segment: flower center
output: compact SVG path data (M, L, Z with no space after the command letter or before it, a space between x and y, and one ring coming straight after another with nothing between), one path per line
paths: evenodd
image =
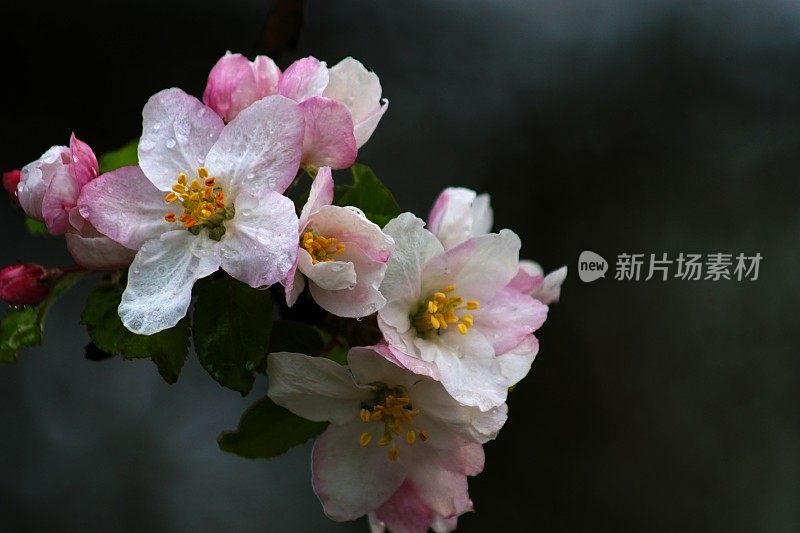
M377 391L373 406L363 406L360 412L360 419L366 423L379 422L383 423L383 432L378 442L378 446L389 446L387 454L390 460L398 460L400 451L395 445L394 439L402 435L407 445L414 445L418 436L421 441L428 440L428 434L424 431L416 431L412 428L414 418L420 414L419 410L413 409L404 387L390 388L383 387ZM362 447L368 446L372 440L372 435L368 430L360 434L359 442Z
M464 310L476 310L480 308L480 303L476 300L469 300L465 301L453 291L457 288L453 285L448 285L425 300L421 302L417 312L411 317L411 321L418 333L424 333L436 330L438 334L442 330L447 329L450 324L456 324L456 328L461 334L466 335L473 324L473 315L457 313Z
M197 236L204 228L208 228L210 237L215 240L220 240L225 233L224 222L234 217L234 207L225 205L225 194L222 188L217 185L215 177L211 176L205 167L200 167L197 172L198 178L190 181L186 173L179 173L176 183L172 187L172 191L166 194L165 201L171 204L180 202L184 212L179 216L172 212L167 213L164 218L170 223L181 222L184 228Z
M314 231L307 231L302 234L300 244L311 256L313 265L322 262L330 262L336 260L332 256L342 253L345 249L345 245L341 243L334 237L326 237Z

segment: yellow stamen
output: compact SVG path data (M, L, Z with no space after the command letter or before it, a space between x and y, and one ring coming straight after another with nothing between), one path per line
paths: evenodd
M168 213L164 217L166 221L171 223L175 222L176 218L176 217L175 213L170 213L172 212Z
M417 313L411 317L412 323L419 334L431 331L447 330L449 324L456 324L456 328L461 334L466 335L474 322L472 315L458 315L460 310L475 310L481 306L477 300L469 300L465 303L463 299L455 292L456 288L454 284L450 284L435 292L431 296L421 303Z
M179 173L177 181L177 183L183 186L185 186L187 183L188 178L187 174L182 172L183 173Z
M326 237L313 231L305 231L301 237L300 244L311 256L313 265L322 262L330 262L336 260L332 256L341 253L346 249L345 245L341 243L334 237Z
M395 461L399 458L399 450L396 448L390 448L387 454L390 460Z
M371 434L367 432L363 432L360 436L359 441L361 447L365 447L370 443L372 439L372 435Z
M172 222L179 220L185 229L189 229L196 225L208 225L213 228L219 225L231 215L227 213L224 198L224 192L216 184L216 178L209 176L208 170L201 166L198 170L198 176L202 179L202 183L196 179L189 181L187 174L182 172L178 175L176 183L171 187L172 191L165 195L165 202L170 203L180 202L183 207L183 213L179 218L173 213L169 216L165 216L165 220Z
M428 440L428 436L427 432L424 431L420 431L418 435L421 441L422 440L424 442Z
M360 419L364 422L369 422L370 420L370 412L366 409L361 409L360 414Z
M178 199L178 195L174 192L169 192L165 197L165 201L169 203L171 203L177 200Z
M209 177L204 180L204 184L208 187L212 187L214 186L216 182L216 178L212 177Z
M417 441L418 434L421 439L424 433L426 439L428 435L423 431L418 432L411 427L415 418L420 414L419 410L412 408L411 401L403 387L398 387L393 389L381 388L376 392L373 407L360 409L359 418L366 423L379 422L383 424L383 431L381 436L377 441L377 445L388 447L387 454L390 460L397 460L400 452L397 448L395 438L402 439L409 445L413 445ZM366 431L360 434L359 443L363 448L372 443L372 432Z
M209 175L207 168L203 167L199 167L198 172L198 176L203 179L207 178Z
M406 433L406 441L409 445L413 445L416 439L416 432L412 430L411 430Z
M379 447L380 446L384 446L388 445L391 441L392 440L390 436L384 434L378 442Z

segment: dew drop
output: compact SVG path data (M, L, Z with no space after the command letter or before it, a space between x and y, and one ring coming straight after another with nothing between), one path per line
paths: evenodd
M171 138L166 141L166 147L171 149L175 147L176 143L175 139L174 139Z
M155 131L159 131L161 127L161 124L159 123L155 123L152 129Z

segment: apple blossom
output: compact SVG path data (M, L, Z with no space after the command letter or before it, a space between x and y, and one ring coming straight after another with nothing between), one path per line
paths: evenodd
M518 252L520 247L519 238L509 230L474 237L448 250L424 226L424 222L410 213L404 213L387 224L383 231L395 239L396 245L380 290L388 302L378 313L378 324L389 346L390 357L399 364L415 372L440 380L449 393L461 403L485 410L505 402L508 389L526 375L538 350L538 342L532 334L546 320L547 306L508 286L519 270Z
M330 167L321 167L318 172L299 220L300 245L296 264L284 282L288 304L292 306L305 286L304 276L308 278L311 295L319 305L332 314L344 317L362 317L373 313L382 307L386 301L379 291L394 243L392 239L381 231L380 227L367 219L358 208L331 205L333 198L333 182Z
M390 507L382 508L400 490L415 494L421 504L446 519L456 516L472 506L467 493L467 476L475 475L483 469L483 443L494 438L506 420L507 408L504 403L486 411L458 404L438 382L411 372L392 363L378 352L387 349L381 346L370 348L352 348L348 355L349 369L328 359L284 352L268 355L269 396L276 403L309 420L331 422L315 443L312 455L312 483L327 515L336 521L352 520L372 512L391 514Z
M80 266L94 270L111 270L125 267L131 262L134 252L102 235L82 216L77 208L78 198L82 189L98 176L99 170L97 160L91 148L72 134L69 146L54 146L38 159L23 168L17 187L17 198L22 208L29 217L45 222L49 232L54 235L64 234L69 252Z
M436 235L447 250L473 237L489 233L493 224L493 212L488 194L477 195L476 191L459 187L450 187L441 192L435 203L428 218L428 229ZM560 288L566 278L568 268L564 266L545 276L540 265L532 261L521 260L519 273L512 283L514 287L547 305L557 302L560 296Z
M175 325L185 314L189 305L194 282L222 268L232 276L254 287L266 286L283 279L296 260L298 237L297 219L292 201L281 194L293 180L299 166L303 134L303 116L297 104L279 95L265 98L248 107L226 126L215 112L193 97L174 87L153 95L143 109L143 132L139 145L139 166L125 167L103 175L85 187L79 200L80 213L105 235L138 252L129 270L128 281L118 311L126 327L135 333L151 334Z

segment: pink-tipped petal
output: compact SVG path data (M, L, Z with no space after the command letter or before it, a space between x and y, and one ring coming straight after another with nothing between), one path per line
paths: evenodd
M402 483L405 477L405 469L399 461L391 461L387 456L386 448L375 444L362 447L359 443L359 436L364 430L364 423L358 418L356 412L356 421L346 425L331 425L316 441L312 454L312 482L314 490L322 504L326 515L334 520L343 521L353 520L375 510L393 494Z
M373 72L368 71L360 62L349 56L330 69L330 79L322 95L345 104L351 113L355 129L355 136L358 149L366 143L374 131L380 119L388 107L388 101L381 99L382 90L378 76Z
M54 235L64 234L71 226L69 219L70 212L77 204L81 188L74 176L69 165L59 168L54 174L48 186L42 202L42 213L49 232Z
M320 275L309 276L311 293L317 303L324 309L336 316L355 318L371 315L383 307L387 301L379 290L387 267L386 263L374 261L355 243L347 243L347 249L339 256L340 262L345 262L353 272L352 283L349 287L343 287L338 290L332 287L326 289L319 281Z
M73 132L70 140L71 162L72 172L79 186L82 187L99 175L99 166L95 155L89 145L78 139Z
M567 267L563 266L545 276L540 287L532 293L533 297L545 304L557 303L560 299L561 287L565 280L567 275Z
M196 236L185 230L181 229L162 234L160 238L147 241L141 247L129 269L128 282L118 309L123 324L132 332L143 335L149 335L172 327L185 316L191 300L193 286L195 281L216 272L220 265L217 243L203 236Z
M538 352L539 347L539 343L534 335L529 335L521 341L519 345L513 348L506 353L500 354L496 357L498 373L502 375L506 383L510 386L514 385L520 381L527 375Z
M17 197L24 212L30 217L40 221L44 220L42 209L43 200L50 183L57 172L60 172L62 168L70 163L70 149L64 146L53 146L37 160L23 167L21 171L20 180L17 186Z
M287 274L287 276L280 282L284 287L286 303L288 307L292 307L295 303L305 287L305 277L298 271L296 262Z
M304 165L310 165L314 167L329 166L336 170L350 167L356 160L358 150L353 132L354 128L352 119L348 110L343 104L324 97L313 97L304 101L300 104L305 118L305 134L302 161Z
M329 75L326 64L313 57L307 57L296 61L286 69L278 85L278 94L299 102L303 101L312 97L321 95L328 84Z
M485 303L480 309L473 313L476 327L487 337L492 344L496 354L504 353L515 347L526 337L543 325L547 317L549 307L525 294L505 287L490 301Z
M322 207L332 203L334 194L334 185L332 177L331 168L323 165L318 171L311 186L308 199L302 210L299 221L300 231L304 230L310 216L316 212Z
M227 53L215 65L209 74L208 81L203 96L203 102L222 117L225 122L230 122L244 109L259 99L276 93L277 85L281 75L280 71L271 58L264 56L259 56L252 62L240 54Z
M293 202L285 196L268 189L244 189L237 197L235 201L236 212L234 218L226 223L226 233L222 240L222 268L232 276L254 287L269 286L284 279L295 263L298 249L298 237L297 220Z
M472 237L483 235L490 231L493 221L493 214L490 204L489 196L485 194L477 195L474 190L458 187L451 187L442 191L434 204L428 219L428 229L438 237L446 249L452 248Z
M225 194L235 195L239 187L249 189L268 188L281 193L291 184L299 168L301 158L304 128L304 118L298 104L281 96L270 96L256 102L244 110L222 130L217 141L210 150L205 160L210 173L231 183L231 190Z
M371 387L364 387L357 385L347 368L329 359L322 357L311 357L295 353L281 352L268 355L268 373L270 381L268 395L276 403L304 418L315 421L329 421L335 424L348 424L358 419L361 403L370 399L374 393Z
M157 93L149 99L143 110L143 132L138 147L139 164L147 178L160 190L168 192L181 172L193 176L199 167L203 165L206 156L219 137L224 125L222 119L212 110L195 98L176 88L171 88Z
M127 166L102 175L85 186L81 192L78 202L78 208L82 216L87 220L100 232L130 249L139 249L145 241L156 239L164 232L181 228L178 224L165 222L164 216L172 209L181 207L168 204L164 199L165 194L153 185L138 166Z
M381 505L375 512L375 517L383 523L393 533L427 533L433 519L434 511L424 503L419 496L412 482L406 480L388 501Z
M128 266L134 258L136 252L127 248L95 231L89 231L83 230L87 235L71 231L66 233L65 237L68 250L77 264L90 270L103 271L117 270ZM86 228L90 227L87 223Z
M307 219L305 226L305 230L312 229L327 237L334 237L346 246L350 243L356 244L370 259L377 262L386 263L395 248L394 239L388 235L376 224L367 219L365 215L358 208L323 205Z

